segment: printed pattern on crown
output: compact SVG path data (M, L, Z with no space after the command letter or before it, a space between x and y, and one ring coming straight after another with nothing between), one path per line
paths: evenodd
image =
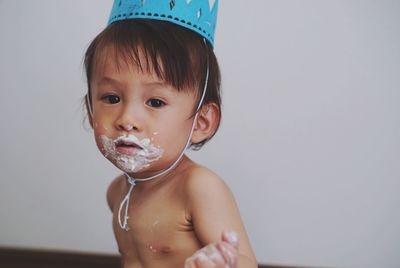
M136 0L114 0L114 2L108 23L109 24L121 20L139 18L152 19L172 22L189 29L199 34L210 42L213 47L214 45L214 37L217 19L218 5L218 0Z

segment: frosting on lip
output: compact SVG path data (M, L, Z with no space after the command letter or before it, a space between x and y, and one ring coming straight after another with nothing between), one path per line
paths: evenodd
M142 144L141 146L141 142L136 136L129 134L131 135L125 136L121 136L114 140L114 142L116 145L117 146L135 146L141 148L139 149L143 149ZM142 141L143 142L145 139L142 140Z
M163 153L163 149L151 143L149 138L145 138L141 140L132 134L120 136L114 140L104 135L100 136L104 151L104 155L120 169L125 172L136 172L144 168L148 167L151 163L160 159ZM118 147L127 147L132 146L131 150L128 151L124 150L118 150ZM130 153L123 153L128 152Z
M139 147L139 145L135 143L124 142L120 142L115 144L117 145L115 146L120 147L136 147L142 149L140 145Z

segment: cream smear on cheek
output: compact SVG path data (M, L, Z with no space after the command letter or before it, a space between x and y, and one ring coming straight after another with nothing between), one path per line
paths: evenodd
M121 136L114 140L102 134L100 137L104 151L104 156L110 160L115 163L118 168L125 172L136 172L144 168L148 167L151 163L160 159L163 153L163 149L151 143L150 138L145 138L140 140L135 136L131 134ZM133 155L128 155L119 153L116 149L116 144L121 141L125 142L134 143L142 148Z

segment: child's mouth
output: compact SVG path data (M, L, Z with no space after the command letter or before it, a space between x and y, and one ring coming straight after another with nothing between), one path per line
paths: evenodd
M162 157L163 151L160 147L157 147L153 144L151 142L149 138L145 138L141 139L141 140L132 134L120 136L114 140L104 135L100 136L102 144L103 144L104 156L109 159L119 168L125 172L135 172L141 169L149 166L152 162L156 161Z
M141 146L134 142L125 140L118 140L115 144L116 151L121 154L132 156L136 154L143 149Z

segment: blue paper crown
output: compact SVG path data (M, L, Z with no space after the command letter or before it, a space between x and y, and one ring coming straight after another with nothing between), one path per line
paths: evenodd
M138 18L153 19L171 22L189 29L199 34L210 42L213 47L214 45L214 36L217 20L218 0L215 0L214 4L211 8L209 0L114 0L114 2L108 23L109 24L121 20Z

